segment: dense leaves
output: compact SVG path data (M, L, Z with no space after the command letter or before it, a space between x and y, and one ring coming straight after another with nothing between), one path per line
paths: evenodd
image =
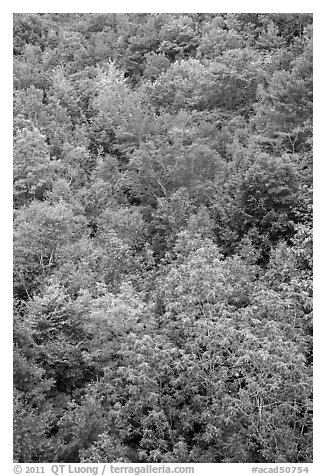
M14 14L14 459L18 462L132 462L299 463L312 461L312 16L307 14L46 14Z

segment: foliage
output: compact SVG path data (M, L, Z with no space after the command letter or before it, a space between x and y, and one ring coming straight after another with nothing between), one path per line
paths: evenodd
M305 463L312 459L312 14L225 13L144 14L14 13L14 174L14 460L20 463L60 462L201 463Z
M14 152L14 201L17 208L23 205L27 205L32 199L44 200L45 191L51 187L53 179L55 163L51 163L48 148L44 137L36 128L31 131L25 128L17 131L15 139Z

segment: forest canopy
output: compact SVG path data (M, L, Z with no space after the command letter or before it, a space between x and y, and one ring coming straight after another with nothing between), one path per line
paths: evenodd
M13 189L14 217L14 460L19 463L68 462L239 463L312 462L312 30L312 14L198 13L101 14L57 13L18 13L14 15L13 47L14 125Z

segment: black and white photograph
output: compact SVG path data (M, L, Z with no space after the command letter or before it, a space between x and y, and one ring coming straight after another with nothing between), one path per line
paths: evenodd
M307 13L173 13L136 13L112 13L13 13L13 383L13 461L15 468L52 463L52 474L77 473L101 474L90 470L104 463L180 468L174 472L190 474L197 463L250 463L244 475L263 465L268 468L301 468L302 475L308 474L313 462L313 265L312 261L313 129L313 17L307 1ZM55 470L66 464L66 473Z

